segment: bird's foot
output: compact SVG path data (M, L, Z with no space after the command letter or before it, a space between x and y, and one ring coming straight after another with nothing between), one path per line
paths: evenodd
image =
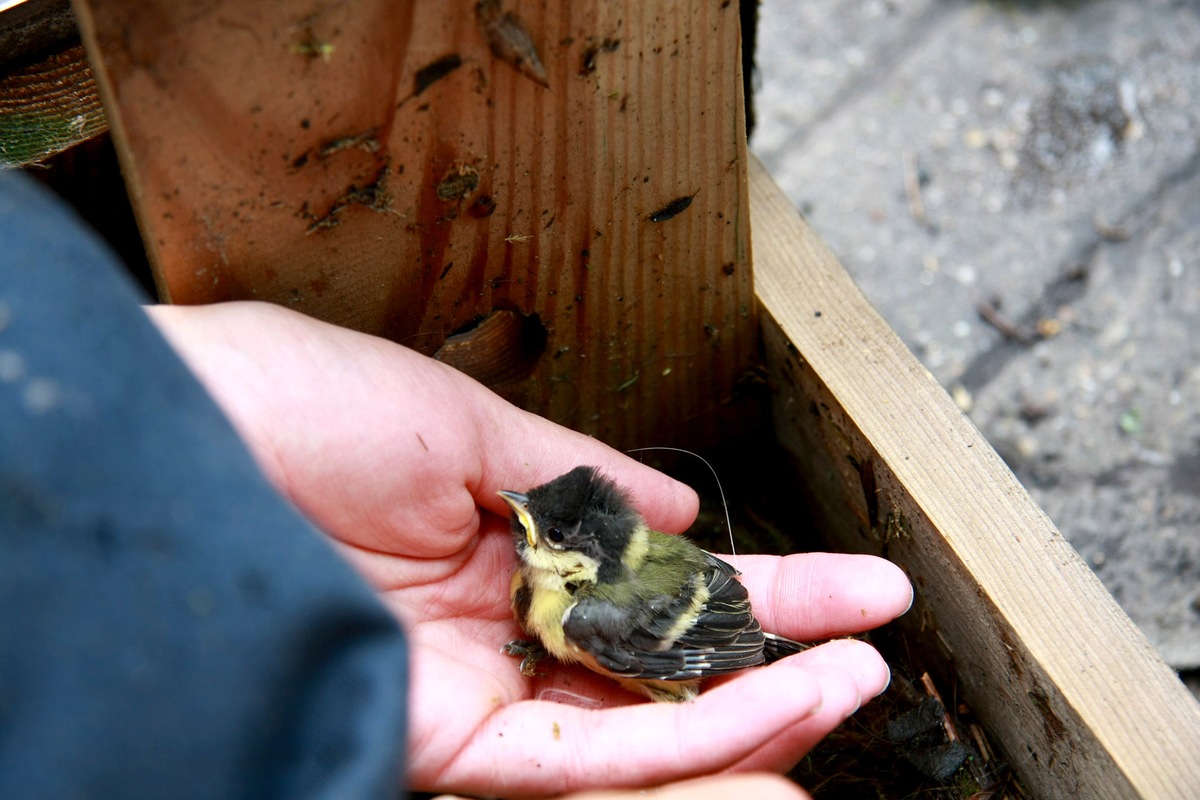
M548 657L548 653L539 643L520 640L513 640L503 646L501 652L507 655L522 658L519 670L524 677L544 677L546 673L538 672L536 668L539 661Z

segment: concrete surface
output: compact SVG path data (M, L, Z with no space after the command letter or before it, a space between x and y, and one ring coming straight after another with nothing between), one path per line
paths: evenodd
M758 125L750 146L839 256L879 311L963 408L1168 662L1195 680L1200 669L1200 2L1122 0L1054 2L763 0L759 32Z

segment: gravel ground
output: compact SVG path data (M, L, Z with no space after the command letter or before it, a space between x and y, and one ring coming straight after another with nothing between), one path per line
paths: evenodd
M862 2L763 0L758 42L757 127L750 145L896 331L967 413L1168 662L1197 684L1200 656L1200 71L1200 3L1167 0L995 3L946 0L872 0Z

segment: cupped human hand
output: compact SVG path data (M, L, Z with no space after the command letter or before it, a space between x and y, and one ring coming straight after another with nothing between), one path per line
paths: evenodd
M507 796L538 796L585 789L653 786L710 773L788 769L838 723L887 686L889 671L875 649L857 640L836 640L773 664L712 682L694 703L647 704L585 669L541 662L543 674L527 679L501 647L521 635L509 611L508 589L516 558L500 489L525 490L582 464L594 465L626 489L651 526L669 532L682 532L695 518L698 498L691 489L592 439L519 410L461 373L394 343L326 324L266 303L229 303L202 307L152 307L149 315L230 417L274 485L323 530L402 621L412 644L407 775L416 789ZM797 640L828 639L878 626L907 610L912 588L898 567L869 556L806 554L785 557L745 556L735 559L764 628Z
M654 788L648 792L643 790L605 790L576 793L565 796L561 800L636 800L651 794L656 800L694 800L699 797L708 800L743 800L748 797L757 800L811 800L809 795L793 783L780 776L767 773L749 773L737 775L708 777L677 782ZM466 800L458 796L439 795L435 800Z

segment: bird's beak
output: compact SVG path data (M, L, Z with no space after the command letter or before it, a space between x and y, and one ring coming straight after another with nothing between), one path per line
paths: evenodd
M502 490L497 493L509 506L524 529L529 547L537 549L537 533L535 524L529 510L529 500L526 495L516 492Z

